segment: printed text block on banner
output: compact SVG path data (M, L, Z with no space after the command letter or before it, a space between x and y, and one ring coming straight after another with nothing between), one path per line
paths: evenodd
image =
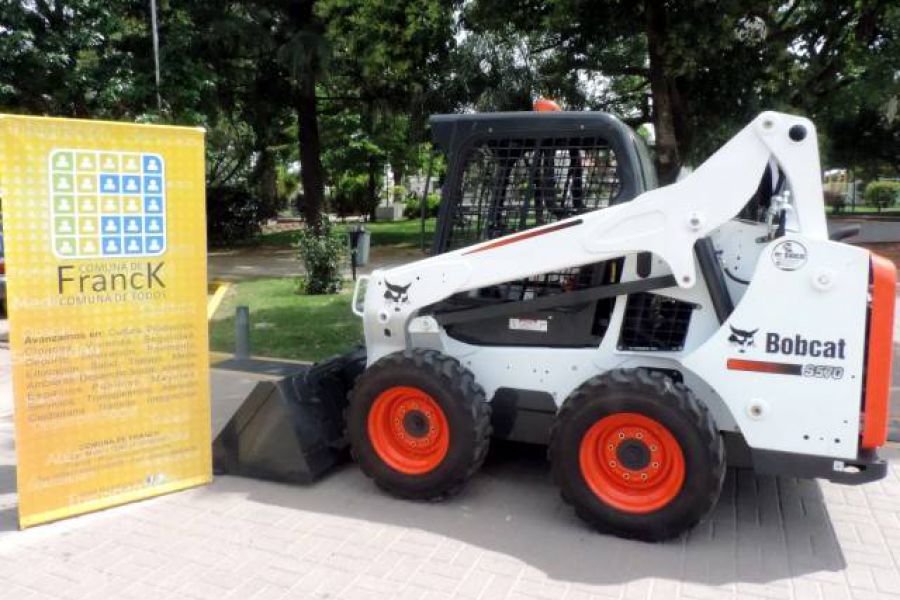
M206 261L203 132L199 129L0 115L0 164L15 409L19 522L25 527L209 482L211 478L211 455L206 306Z

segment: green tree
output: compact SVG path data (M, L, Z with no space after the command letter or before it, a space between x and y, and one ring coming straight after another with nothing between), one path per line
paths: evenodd
M358 115L358 128L352 133L356 148L366 151L364 163L367 177L367 202L374 217L380 175L386 161L390 162L397 185L410 167L419 167L417 147L425 138L427 114L440 103L438 92L440 80L448 74L448 58L453 45L454 8L456 3L437 0L410 0L401 3L348 0L320 0L320 15L327 24L327 33L333 49L333 63L326 89L342 111Z
M662 181L672 181L682 162L702 158L760 110L772 108L805 113L822 123L824 132L850 114L882 109L888 98L897 97L898 29L896 3L876 0L799 0L792 2L690 0L682 2L647 0L639 2L584 2L580 0L551 0L523 3L510 0L491 1L477 0L468 5L463 19L475 35L517 36L528 43L528 53L514 52L511 66L533 70L529 81L538 82L530 95L558 93L572 107L613 108L632 122L649 117L654 123L658 167ZM880 119L876 130L890 126L885 119ZM524 61L525 56L540 56L541 60ZM835 97L843 99L836 108Z
M68 2L37 0L33 2L0 2L0 106L5 110L31 114L79 117L102 116L113 118L138 116L145 111L146 82L140 76L133 55L123 50L140 25L127 16L131 3L123 0L75 0Z

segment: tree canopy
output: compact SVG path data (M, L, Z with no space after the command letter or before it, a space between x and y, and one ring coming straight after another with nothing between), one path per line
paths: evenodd
M373 211L383 188L403 185L406 176L422 171L428 155L427 117L434 112L528 110L537 96L555 97L567 110L606 110L636 127L651 123L661 180L671 181L682 164L696 164L762 109L770 108L804 114L817 122L827 164L874 172L896 172L900 163L900 6L888 0L687 0L597 1L575 0L158 0L161 82L157 104L148 1L138 0L35 0L0 3L0 111L34 114L202 125L208 130L208 183L212 200L226 203L224 210L256 220L272 215L290 199L314 230L325 208Z

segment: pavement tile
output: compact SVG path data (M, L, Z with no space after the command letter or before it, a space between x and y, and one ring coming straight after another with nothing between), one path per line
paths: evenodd
M745 470L728 472L720 503L710 517L689 534L662 544L642 544L595 533L579 522L550 482L542 453L539 459L518 456L492 465L490 461L463 496L438 504L401 502L384 494L350 465L313 486L291 486L220 476L212 485L18 533L0 521L0 599L5 600L183 600L346 599L361 598L496 600L687 600L752 599L787 600L876 599L900 600L900 466L895 458L886 481L852 488L822 482L760 476ZM0 467L6 448L0 438Z
M483 593L495 575L482 570L472 569L462 577L455 590L455 594L459 597L469 599L477 599L483 597Z
M490 599L498 599L505 598L511 591L516 579L508 575L494 574L487 586L483 592L481 598Z

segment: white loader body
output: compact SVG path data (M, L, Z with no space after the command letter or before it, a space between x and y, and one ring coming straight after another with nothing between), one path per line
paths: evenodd
M547 392L559 407L573 391L590 378L613 368L643 367L677 372L687 387L709 408L720 431L740 434L750 449L829 458L836 475L859 458L861 441L871 449L882 438L878 430L886 417L885 398L866 408L868 323L884 328L893 315L872 316L870 254L863 249L828 240L815 128L806 118L765 111L683 181L644 193L631 201L391 269L377 270L356 285L353 308L364 320L368 364L407 348L430 347L459 360L474 376L489 400L499 388L510 387ZM624 256L620 285L626 286L618 297L602 342L594 348L558 348L467 344L449 336L428 307L455 294L565 268L570 268ZM669 283L652 291L694 306L684 345L679 351L645 352L619 348L629 282L640 286L652 281ZM783 197L784 221L774 237L771 225L734 219L758 186L760 175L771 161L783 171L790 194ZM722 321L694 254L695 242L710 239L735 308ZM510 328L552 329L553 322L510 319ZM637 254L652 252L651 272L638 274ZM865 410L885 412L866 418Z

